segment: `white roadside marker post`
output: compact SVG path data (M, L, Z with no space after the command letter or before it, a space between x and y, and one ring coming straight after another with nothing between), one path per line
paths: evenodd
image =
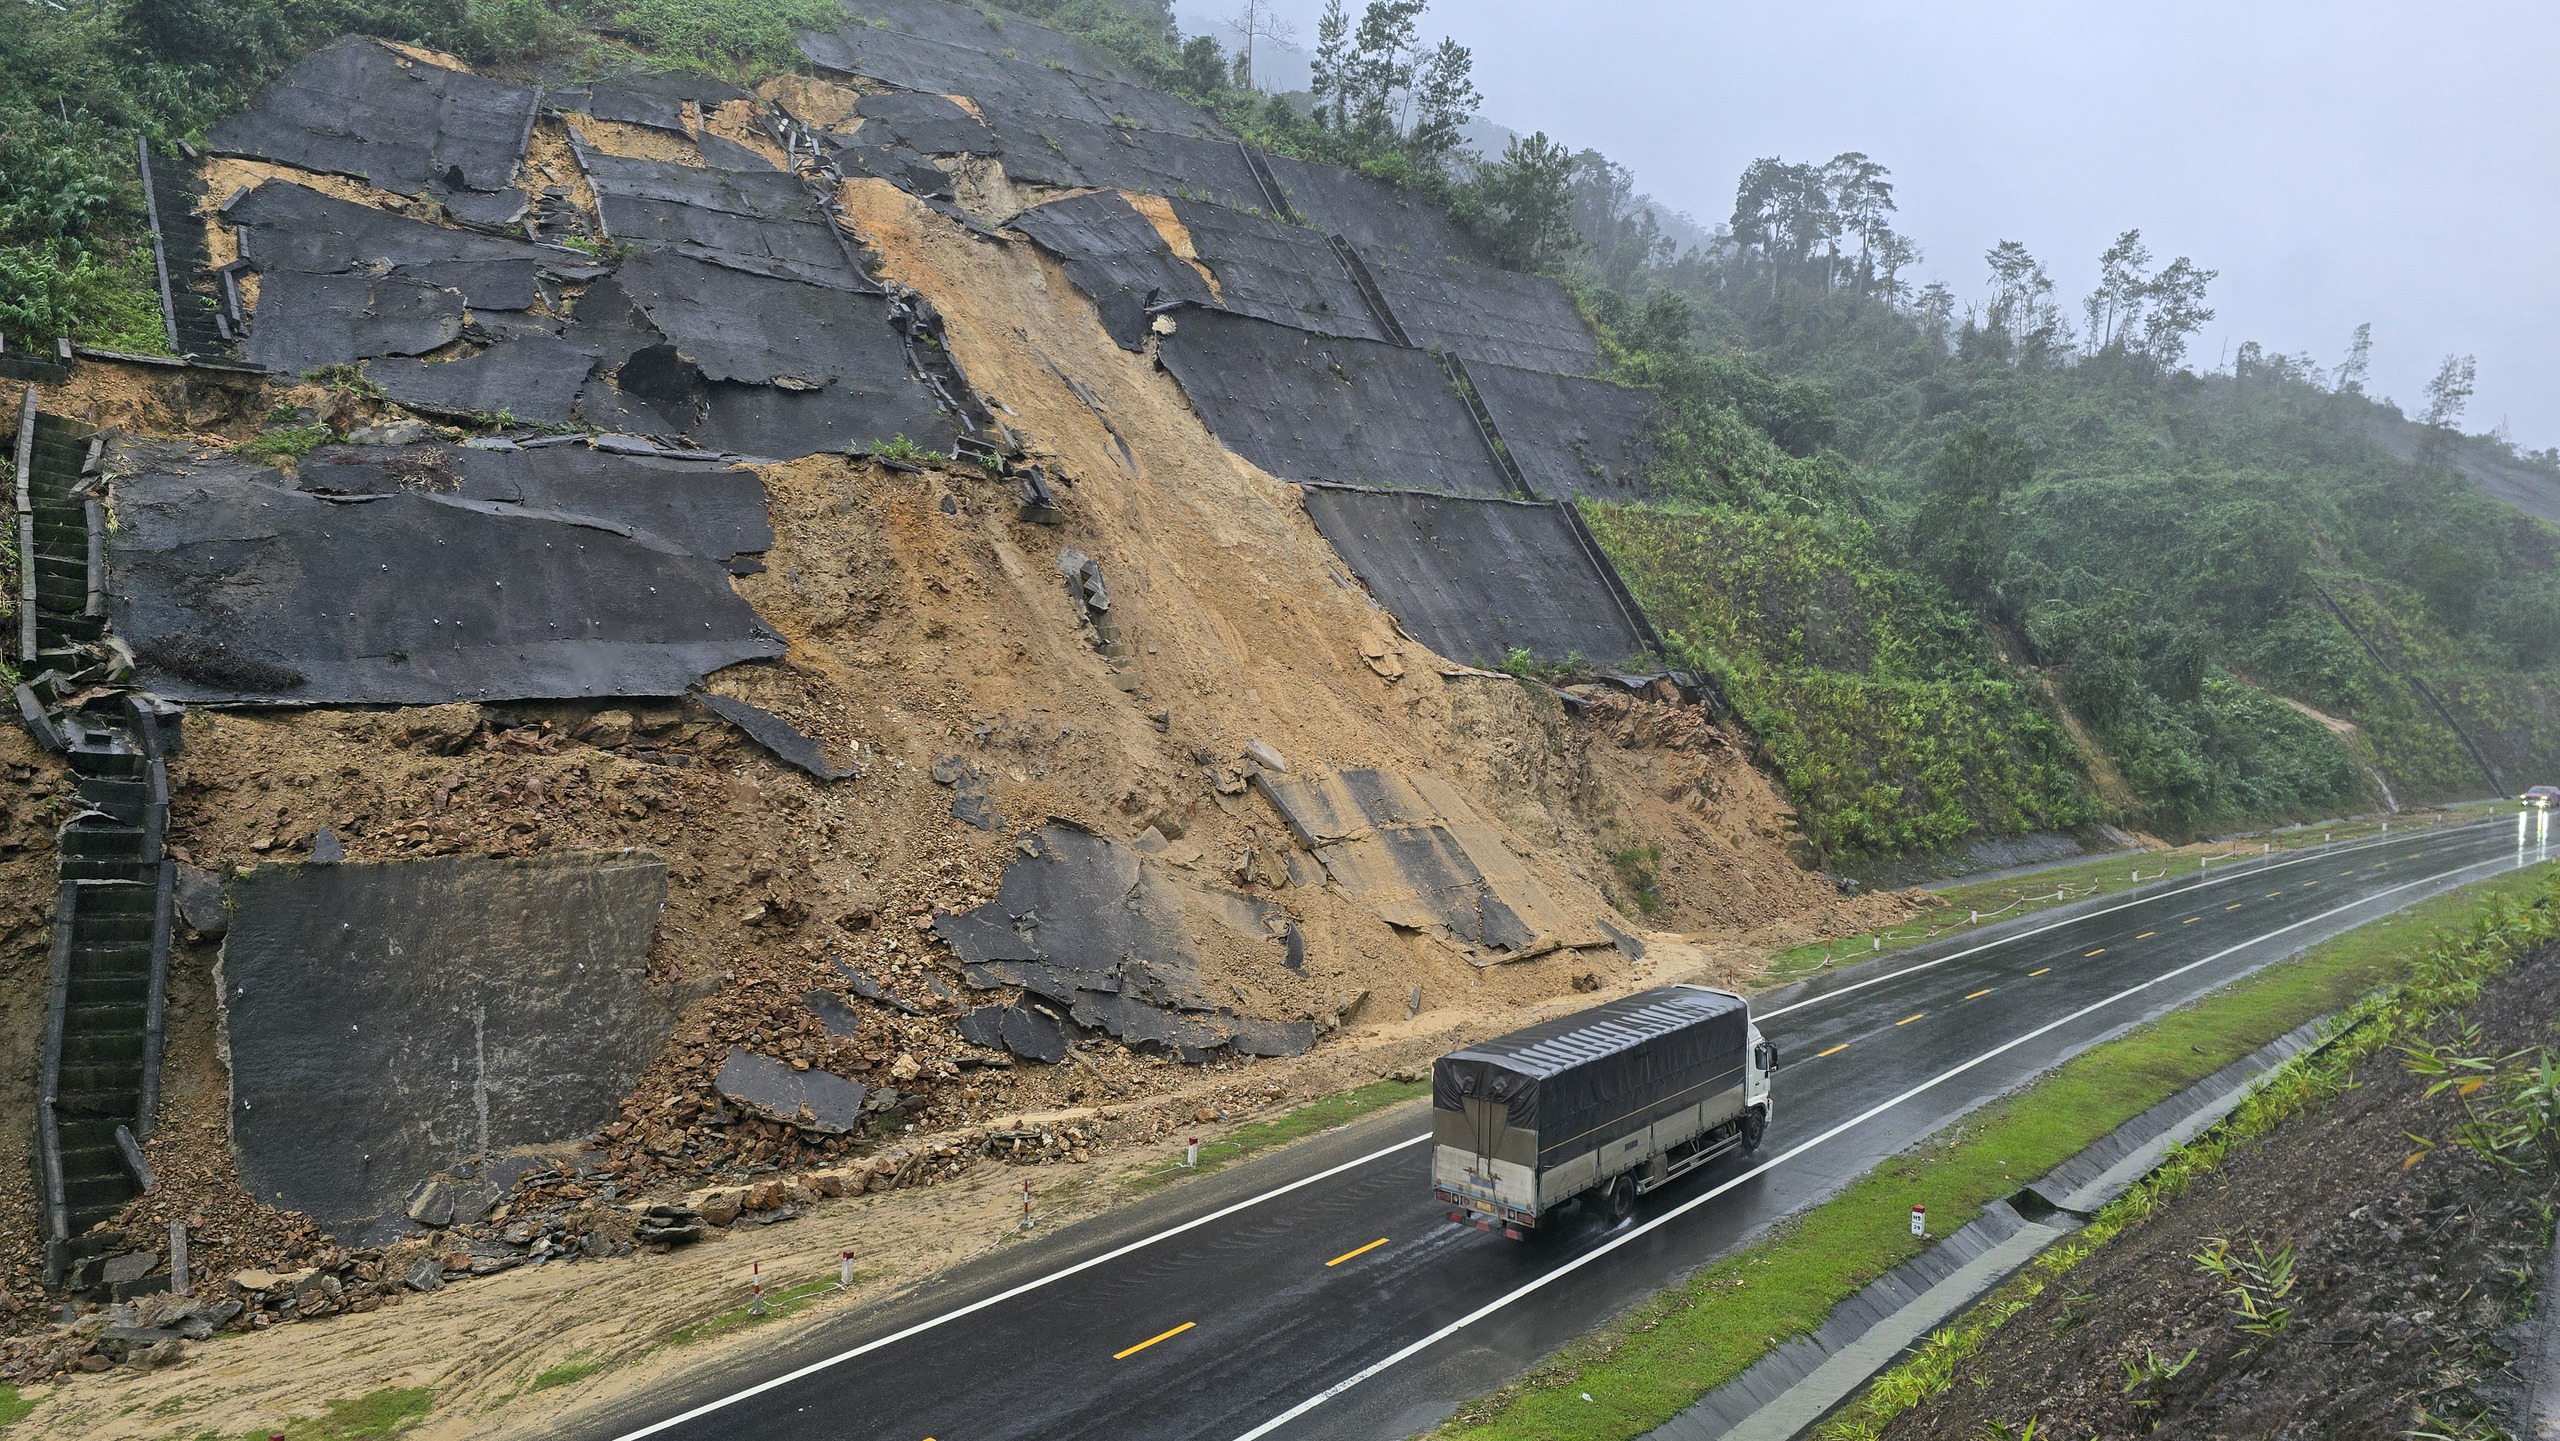
M751 1298L750 1315L760 1317L765 1314L762 1284L760 1270L760 1262L752 1263L751 1280Z
M840 1264L838 1285L840 1290L850 1290L853 1283L853 1252L843 1250L840 1254Z
M1032 1212L1032 1187L1026 1179L1022 1184L1022 1213L1019 1228L1026 1233L1034 1229L1034 1220Z
M1926 1237L1925 1205L1916 1204L1912 1207L1911 1220L1911 1234L1916 1237Z
M1185 1167L1195 1169L1197 1165L1199 1141L1196 1136L1189 1138L1186 1150Z

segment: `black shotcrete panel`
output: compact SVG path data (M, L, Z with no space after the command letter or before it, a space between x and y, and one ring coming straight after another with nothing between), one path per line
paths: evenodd
M1394 314L1416 344L1451 351L1471 361L1481 360L1561 374L1590 375L1597 371L1600 359L1596 340L1563 287L1549 278L1453 260L1363 254Z
M373 270L434 287L456 289L475 311L523 312L534 303L538 277L588 278L603 269L578 253L423 222L284 182L268 180L230 204L221 214L238 228L240 254L263 276L287 270L321 275Z
M644 974L665 894L665 864L642 851L507 860L455 857L383 863L262 865L228 883L232 909L222 952L221 1015L231 1083L230 1135L243 1187L263 1201L313 1216L346 1245L378 1244L411 1228L401 1209L412 1188L458 1164L519 1147L571 1141L607 1122L669 1036L676 1007Z
M375 360L366 367L365 375L389 398L420 412L453 417L505 416L516 422L538 425L568 425L573 419L573 405L597 357L591 349L563 340L531 337L501 340L474 356L445 362L393 359Z
M109 540L112 623L134 648L155 691L175 699L200 702L433 704L463 700L677 695L726 664L781 655L785 648L731 589L724 564L599 517L414 490L359 501L326 498L289 488L270 471L221 457L181 455L117 482L119 525Z
M800 42L803 54L822 69L874 79L906 90L970 97L989 109L1065 116L1105 124L1112 117L1088 95L1069 71L859 24L834 32L803 32Z
M902 146L924 155L994 155L1001 152L995 136L977 116L944 95L909 92L887 92L861 97L854 112L863 121L858 140L866 146L884 143L873 135L875 128Z
M734 100L753 98L750 93L716 77L684 72L629 72L578 85L550 87L543 95L543 104L557 110L589 114L597 119L633 124L684 134L684 102L690 99L706 109Z
M1311 487L1304 500L1315 525L1356 574L1409 632L1440 654L1462 662L1497 666L1516 648L1542 661L1620 662L1646 649L1595 559L1583 549L1562 504Z
M1537 494L1552 498L1587 496L1623 501L1640 497L1648 467L1651 399L1649 392L1591 378L1471 361L1466 370L1514 461Z
M1351 276L1326 238L1312 230L1225 206L1186 199L1172 201L1173 211L1189 234L1197 254L1219 283L1219 302L1225 309L1324 334L1382 341L1389 338L1376 323Z
M1283 478L1416 488L1465 494L1500 495L1506 488L1461 398L1433 358L1423 351L1373 341L1322 336L1244 316L1188 307L1175 313L1176 330L1161 341L1160 358L1221 442L1264 469Z
M1210 289L1197 270L1176 256L1153 225L1116 192L1103 191L1051 202L1022 212L1009 223L1059 259L1070 280L1094 302L1104 328L1120 347L1141 350L1150 322L1148 307L1171 302L1214 303Z
M433 351L460 338L466 302L460 293L403 277L355 272L335 275L282 271L261 277L252 333L242 348L242 358L289 376L381 356L409 356Z
M305 58L260 92L248 109L223 120L207 136L210 150L355 177L384 189L415 196L437 190L495 192L508 189L527 139L537 96L534 90L409 59L370 39L346 38Z
M705 168L607 155L581 148L579 158L595 191L604 227L611 239L649 247L667 247L742 269L834 287L876 291L877 285L857 267L817 200L798 177L778 170Z
M856 379L873 388L906 378L904 343L890 324L887 299L878 293L807 284L748 272L690 256L651 251L629 256L613 279L657 332L675 345L707 380L818 386L840 379Z
M774 541L760 479L752 470L720 463L624 454L575 443L514 451L426 444L403 447L332 445L316 450L297 466L296 487L314 493L352 496L427 491L460 499L503 502L540 512L573 515L675 546L720 564L768 550Z
M1196 107L1154 89L1119 61L1056 30L1016 16L998 17L970 6L926 0L856 0L846 6L856 22L831 31L800 33L801 52L821 68L874 78L910 91L971 97L983 106L1202 135L1219 134L1215 121Z
M992 106L986 108L987 124L1000 139L1007 174L1017 182L1064 187L1090 186L1156 194L1201 196L1238 208L1258 207L1265 203L1241 152L1233 141L1060 117Z
M1264 157L1291 208L1323 234L1343 236L1362 249L1373 265L1392 258L1429 259L1447 256L1481 259L1480 248L1472 238L1426 199L1419 199L1346 169L1274 154Z

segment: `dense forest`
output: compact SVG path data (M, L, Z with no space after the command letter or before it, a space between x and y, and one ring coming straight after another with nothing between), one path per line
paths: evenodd
M1659 395L1650 496L1590 516L1682 663L1708 677L1788 785L1811 851L1838 862L1949 848L1973 836L2118 822L2176 835L2489 791L2560 773L2560 537L2464 478L2480 458L2560 475L2560 456L2459 432L2470 362L2449 356L2416 420L2365 391L2366 333L2331 367L2251 345L2213 365L2187 351L2212 311L2213 270L2185 256L2158 260L2130 230L2105 251L2099 288L2074 301L2013 241L1984 256L1978 294L1919 280L1919 248L1896 230L1891 172L1869 156L1757 161L1739 178L1733 214L1702 243L1676 244L1623 168L1533 134L1490 158L1467 153L1458 132L1480 103L1465 48L1425 35L1426 0L1334 1L1317 29L1312 94L1269 96L1208 36L1183 37L1163 10L1105 0L1014 0L1008 7L1101 44L1260 146L1357 167L1444 204L1504 262L1566 280L1602 333L1613 376ZM159 349L132 141L192 135L313 43L350 30L425 44L501 70L642 63L661 55L742 75L796 64L791 31L840 13L828 0L45 0L0 26L0 336L21 345L64 334L116 349Z

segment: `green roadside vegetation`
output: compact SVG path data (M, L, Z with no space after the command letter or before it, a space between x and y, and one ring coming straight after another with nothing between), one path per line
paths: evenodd
M37 1402L24 1397L14 1385L0 1385L0 1428L7 1427L31 1414L37 1407Z
M261 1429L236 1436L234 1441L369 1441L396 1436L423 1421L432 1407L433 1395L431 1388L385 1388L355 1398L327 1401L318 1416L297 1417L278 1429ZM191 1434L190 1441L222 1441L221 1432L206 1430Z
M2448 811L2428 819L2368 820L2314 828L2290 828L2248 838L2230 839L2045 868L2014 877L1951 886L1935 892L1939 905L1886 930L1801 944L1775 955L1763 975L1764 982L1778 984L1816 974L1834 964L1853 963L2075 902L2117 894L2166 879L2201 875L2254 857L2376 837L2391 828L2458 823L2486 814L2517 809L2514 802L2495 802Z
M2009 241L1987 255L1989 298L1967 303L1947 283L1915 284L1916 247L1896 232L1890 171L1861 153L1815 163L1753 162L1717 237L1674 239L1623 168L1583 151L1569 185L1581 247L1561 270L1603 333L1609 376L1660 396L1649 496L1594 511L1593 527L1664 632L1671 658L1710 675L1789 788L1809 848L1826 862L1938 847L1967 836L2058 826L2092 813L2176 838L2367 808L2387 788L2404 802L2490 789L2470 751L2409 680L2430 687L2516 789L2560 765L2560 532L2484 494L2477 481L2499 473L2560 478L2560 455L2459 431L2472 372L2449 356L2417 418L2367 391L2369 328L2332 368L2248 344L2222 364L2189 363L2213 273L2182 256L2157 267L2136 232L2120 238L2076 329L2039 261Z
M2439 933L2477 928L2486 918L2503 927L2527 901L2554 902L2553 869L2543 865L2453 892L2345 934L2080 1055L2025 1090L1991 1105L1903 1155L1891 1158L1833 1199L1783 1224L1758 1245L1706 1267L1489 1396L1463 1407L1433 1435L1443 1441L1623 1441L1658 1426L1786 1340L1817 1328L1839 1303L1928 1244L1908 1232L1910 1208L1925 1204L1932 1229L1943 1235L2167 1097L2307 1021L2345 1009L2375 988L2426 971ZM1803 1075L1820 1062L1797 1062Z
M2397 1043L2419 1036L2434 1020L2475 1000L2485 982L2524 952L2560 939L2560 887L2546 885L2533 892L2509 888L2500 901L2475 908L2454 934L2444 937L2406 968L2406 983L2368 998L2342 1019L2342 1028L2331 1045L2290 1062L2214 1129L2172 1153L2154 1173L1950 1324L1931 1334L1909 1358L1879 1376L1815 1433L1815 1441L1873 1441L1902 1413L1948 1387L1956 1368L2048 1287L2124 1232L2157 1215L2178 1194L2215 1173L2232 1150L2352 1088L2354 1067Z

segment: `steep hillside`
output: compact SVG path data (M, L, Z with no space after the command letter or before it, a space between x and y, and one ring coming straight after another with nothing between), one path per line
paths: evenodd
M168 1283L175 1223L201 1277L249 1270L220 1326L329 1315L532 1261L683 1244L794 1187L904 1187L956 1177L1076 1118L1071 1154L1164 1138L1249 1071L1258 1097L1381 1074L1525 1012L1682 974L1744 980L1764 948L1907 913L1802 867L1789 798L1750 758L1783 746L1659 663L1660 635L1596 537L1633 554L1609 500L1642 493L1645 392L1600 379L1601 345L1554 282L1498 269L1440 211L1346 169L1238 145L1221 121L1063 33L928 0L896 0L799 36L803 65L743 81L613 65L479 72L449 54L351 37L322 46L148 169L178 361L91 346L20 361L35 602L7 617L34 789L89 807L21 805L0 910L17 994L55 997L8 1028L35 1128L35 1192L0 1209L11 1296L30 1323L60 1294L119 1301ZM43 1377L118 1345L37 1332L7 1365Z

